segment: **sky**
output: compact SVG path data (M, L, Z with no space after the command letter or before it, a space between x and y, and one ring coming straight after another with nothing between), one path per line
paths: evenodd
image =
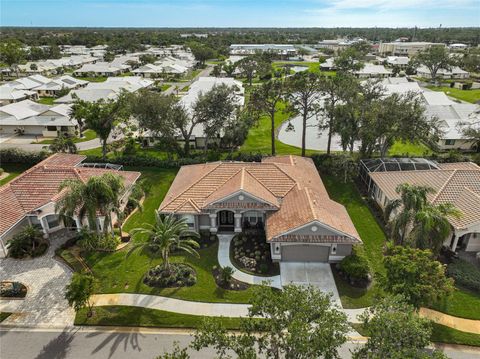
M480 26L480 0L288 0L153 0L0 0L0 25L5 26L49 26L110 27L376 27L439 27Z

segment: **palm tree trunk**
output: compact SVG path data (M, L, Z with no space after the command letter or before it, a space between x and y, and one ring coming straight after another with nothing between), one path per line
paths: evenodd
M275 111L272 111L270 115L271 119L271 150L272 156L275 156L276 152L275 145L275 118L274 120Z
M105 160L107 155L107 139L103 139L105 140L102 140L102 156L103 160Z

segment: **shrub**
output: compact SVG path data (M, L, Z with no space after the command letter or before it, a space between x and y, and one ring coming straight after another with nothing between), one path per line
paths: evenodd
M3 168L0 168L0 176L3 175L4 172Z
M24 298L27 292L27 288L22 283L18 282L13 282L3 281L5 282L0 282L0 297L19 298Z
M81 248L90 251L97 250L111 252L115 251L121 240L119 236L112 235L111 233L104 233L98 234L89 230L83 229L80 235L81 239L77 242Z
M0 158L3 163L18 163L29 164L33 165L38 163L45 159L49 155L47 151L36 152L32 152L26 151L16 148L5 148L0 150Z
M144 279L144 283L150 286L162 288L173 287L193 286L196 282L196 275L195 270L191 267L185 264L176 264L171 264L169 270L164 270L163 265L159 265L149 270L146 275Z
M48 243L45 239L44 241L42 233L37 227L31 226L27 226L20 232L14 235L12 239L7 242L7 247L9 251L9 255L14 258L22 258L30 256L34 257L42 255L48 247Z
M344 178L346 180L351 180L357 175L358 171L358 165L355 159L351 156L347 154L315 154L311 157L319 171L331 174L340 178Z
M359 246L355 246L352 250L352 254L346 257L338 264L338 268L341 273L347 281L348 280L352 285L361 286L366 286L370 280L370 268L369 263L364 254L363 247Z
M259 268L259 272L263 274L268 272L269 267L268 266L266 263L262 263L257 267Z
M453 259L452 263L449 264L447 268L447 275L455 280L455 284L457 284L463 287L476 291L480 291L480 270L474 265L464 260L456 258L458 259Z
M234 274L234 270L232 267L228 266L227 266L223 268L222 267L220 275L222 283L225 284L231 283L230 282Z

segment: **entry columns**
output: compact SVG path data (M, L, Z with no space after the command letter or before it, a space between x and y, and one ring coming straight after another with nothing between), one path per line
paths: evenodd
M234 216L234 224L235 224L234 228L234 232L237 233L241 232L242 231L242 227L241 223L242 215L241 213L235 213Z
M210 232L213 233L217 233L218 229L217 228L217 214L215 213L211 213L210 215L209 213L210 219Z

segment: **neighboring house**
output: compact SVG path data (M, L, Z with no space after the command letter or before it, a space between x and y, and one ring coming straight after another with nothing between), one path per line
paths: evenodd
M462 128L469 127L480 128L480 108L478 105L470 104L459 104L455 103L450 105L431 105L426 107L427 115L438 119L443 133L440 140L438 142L439 150L472 150L473 142L466 139L462 132Z
M355 75L360 78L383 78L391 76L392 74L391 70L387 69L382 65L377 65L370 63L365 63L363 68L357 71L355 71Z
M294 45L288 44L231 44L230 47L230 55L252 55L258 53L266 52L270 52L275 54L281 57L286 58L298 55L298 50Z
M75 96L84 101L91 102L96 102L102 99L106 101L116 99L122 91L131 92L129 93L135 92L143 88L150 88L154 83L154 81L137 76L126 76L122 77L110 77L105 80L107 81L99 82L89 82L86 87L76 90L72 90L66 95L55 100L54 103L73 103Z
M411 57L416 55L420 51L424 51L432 46L447 46L442 43L420 42L408 42L398 41L400 42L380 43L378 50L379 54L383 56L389 55L398 56L406 56Z
M36 92L27 90L17 89L5 85L0 87L0 107L12 103L17 102L28 99L33 100L37 100L38 96Z
M70 117L70 111L71 109L69 105L58 105L52 106L40 104L29 100L25 100L14 103L0 107L0 134L20 134L48 137L56 137L60 134L78 135L78 122Z
M398 67L403 69L407 67L408 67L409 61L410 60L408 57L404 56L405 57L399 56L388 56L386 59L386 63L390 66L395 67L393 66Z
M323 71L328 71L335 70L336 68L334 64L334 58L332 57L333 58L328 58L323 62L319 64L320 69Z
M97 62L93 64L87 64L83 65L80 69L75 70L73 74L76 76L90 77L105 76L105 77L112 76L116 76L128 71L130 67L123 65L113 65L107 62Z
M154 64L147 64L140 67L131 72L135 74L146 78L159 77L166 74L173 75L182 75L188 72L189 69L187 67L177 64L173 64L158 62L158 65Z
M437 78L446 79L466 79L470 76L469 72L463 70L457 66L453 66L450 70L442 69L438 69L436 76ZM428 68L424 66L417 67L417 75L421 77L431 79L431 73Z
M39 61L28 62L25 64L18 65L19 70L23 73L30 74L34 74L53 75L57 74L62 67L47 60Z
M65 75L55 79L51 79L50 81L35 88L34 89L40 97L51 97L58 96L61 92L65 90L69 90L81 88L86 86L89 82L84 80L78 79L68 75Z
M428 200L433 204L451 203L462 212L460 218L450 217L449 221L452 227L452 235L445 239L444 244L448 246L454 251L462 250L476 252L480 251L480 167L473 163L434 163L428 168L422 165L421 169L417 169L406 166L407 170L398 169L392 164L383 167L375 165L374 161L382 161L374 159L361 161L362 165L366 162L366 166L371 169L368 173L369 187L369 194L383 210L389 202L400 197L396 190L397 186L406 183L413 185L429 186L436 192L428 195Z
M79 229L86 224L81 222L78 216L70 219L71 223L65 224L65 219L60 217L55 210L56 203L65 193L58 190L60 183L66 179L78 179L85 182L92 176L99 176L105 173L116 173L124 179L125 192L122 197L122 205L125 206L132 186L140 176L140 172L124 171L104 168L99 168L83 167L82 162L87 156L56 153L23 173L8 183L0 187L0 257L4 257L7 253L6 243L28 225L38 225L46 236L68 226ZM99 215L97 220L100 230L104 225L104 217Z
M28 90L32 90L41 85L48 83L51 79L41 75L37 74L38 75L31 75L27 77L19 78L9 82L6 83L2 86L7 86L15 89Z
M351 253L352 245L361 243L360 238L344 206L330 199L316 168L311 159L296 156L266 157L261 163L249 162L219 162L185 166L181 168L159 208L159 212L184 218L193 230L208 230L213 233L237 233L249 227L264 228L267 242L271 245L272 260L284 262L337 262Z

